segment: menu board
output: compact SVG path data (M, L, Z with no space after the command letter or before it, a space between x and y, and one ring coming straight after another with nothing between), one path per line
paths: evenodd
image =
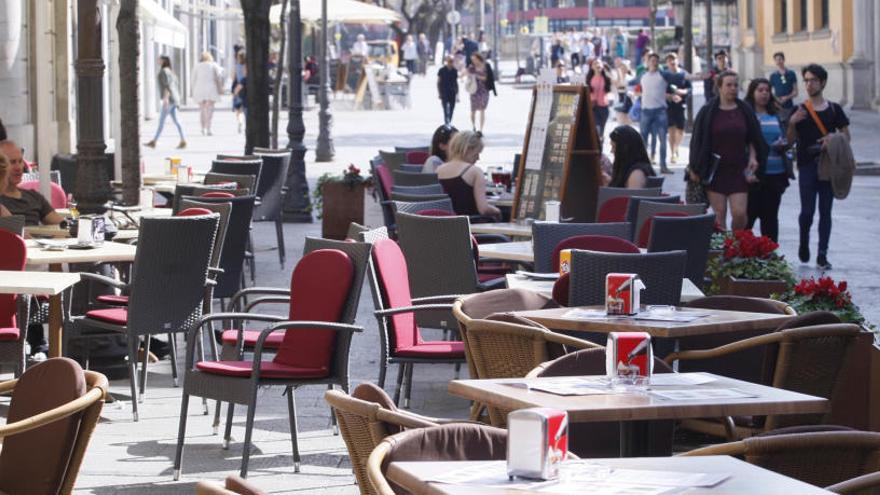
M534 90L532 108L523 154L514 203L513 217L541 219L544 215L544 202L554 200L562 202L562 217L574 217L577 221L592 221L592 217L580 207L575 207L576 196L596 188L598 177L598 144L589 101L589 89L582 86L558 86L539 83ZM578 181L570 180L575 176L579 177ZM575 171L573 165L583 170Z

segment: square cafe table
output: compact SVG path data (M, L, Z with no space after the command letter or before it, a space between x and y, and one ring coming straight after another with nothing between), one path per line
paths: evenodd
M533 389L543 381L559 380L559 377L518 379L455 380L449 383L448 390L450 394L504 410L513 410L532 407L546 407L567 411L570 423L616 421L621 425L621 457L636 457L647 454L647 421L736 416L823 413L829 408L829 401L823 398L747 382L709 373L688 373L683 375L699 375L713 379L707 383L696 385L651 386L651 390L663 390L736 389L750 397L679 399L661 398L646 390L639 393L610 391L600 395L559 395Z
M507 235L515 237L532 237L532 228L530 224L522 224L515 222L495 222L491 223L471 223L471 232L474 234L496 234Z
M531 290L551 297L555 280L532 279L526 276L513 273L505 275L507 286L509 288L518 288ZM680 302L686 303L706 296L701 290L687 278L683 278L681 291Z
M712 487L698 487L686 489L685 493L695 495L735 495L764 493L810 495L832 493L823 489L728 456L696 456L692 457L655 457L616 459L585 459L588 463L620 469L647 470L689 473L726 474L730 477ZM449 472L478 465L504 464L504 461L427 461L423 462L391 462L386 474L387 479L415 495L466 495L487 494L510 495L545 492L510 490L471 485L458 485L435 483L428 480Z
M32 269L37 266L48 266L50 272L62 273L62 264L77 263L120 262L134 261L137 246L113 242L105 242L101 245L90 249L66 249L62 251L43 250L34 240L27 240L27 267ZM60 297L51 297L49 311L49 357L60 357L62 353L61 343L62 321L62 311ZM40 272L28 271L29 276L37 276ZM71 239L69 244L75 244L77 240ZM80 275L76 274L77 280Z

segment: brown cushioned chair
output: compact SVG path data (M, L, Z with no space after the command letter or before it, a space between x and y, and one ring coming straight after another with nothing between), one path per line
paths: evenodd
M841 382L838 378L844 365L854 351L860 329L857 325L837 323L782 330L771 334L761 335L712 349L671 353L666 359L667 364L692 360L713 359L719 356L734 356L740 352L760 348L767 349L758 383L766 384L774 387L830 399L833 407L836 401L840 401ZM682 426L704 433L734 439L752 436L762 432L789 426L826 424L831 416L830 412L815 414L725 418L721 420L684 420Z
M72 492L91 434L97 422L106 397L108 385L106 377L99 373L82 370L79 364L69 358L53 358L36 365L24 372L19 379L0 383L0 393L11 392L12 396L6 424L0 428L0 438L4 438L0 458L0 492L12 494L67 494Z
M507 449L507 434L505 430L488 426L471 424L452 424L406 431L384 439L372 452L367 463L367 474L375 493L382 495L392 495L396 493L406 493L398 488L394 490L384 476L391 462L420 461L481 461L506 459Z
M196 484L195 491L195 495L265 495L264 491L258 489L243 479L235 475L231 475L226 478L224 486L220 486L214 483L205 481L201 481Z
M371 452L387 437L408 429L427 427L454 421L423 416L397 409L392 399L379 387L371 383L363 383L357 386L350 396L340 391L333 390L325 392L325 399L333 408L343 438L347 447L355 476L361 493L365 495L375 494L367 476L367 461Z
M880 433L855 431L826 431L822 432L777 435L748 438L744 440L701 448L681 455L688 456L719 455L738 456L750 463L801 481L822 487L837 484L864 475L880 471Z
M467 330L469 322L475 319L486 319L491 315L497 313L555 308L559 305L549 297L533 291L522 289L498 289L461 297L455 301L453 308L453 314L458 322L461 339L464 343L465 355L471 377L476 378L478 375L468 348ZM482 408L480 404L474 403L471 410L471 419L476 421Z
M581 458L617 457L620 453L620 437L619 422L591 422L589 423L571 423L570 428L569 449ZM606 375L606 359L604 347L577 351L551 361L543 363L528 373L528 378L545 377L597 375ZM674 421L649 421L648 433L651 438L649 443L651 456L667 456L671 454L674 425ZM671 373L672 369L660 359L654 358L654 373Z

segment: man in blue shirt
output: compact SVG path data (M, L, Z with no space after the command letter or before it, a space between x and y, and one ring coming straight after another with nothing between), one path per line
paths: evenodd
M794 106L793 99L798 96L797 79L796 73L785 66L785 56L783 52L777 52L773 56L777 69L768 77L775 97L785 111L782 116L787 118Z

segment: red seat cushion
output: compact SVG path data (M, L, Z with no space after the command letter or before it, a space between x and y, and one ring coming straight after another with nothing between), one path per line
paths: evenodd
M411 306L412 302L409 284L408 272L404 255L396 242L389 239L383 239L373 244L373 250L372 254L386 309ZM390 317L393 343L392 354L396 354L398 349L409 348L422 343L422 338L415 321L414 313L401 313Z
M327 370L322 368L310 368L291 366L271 361L262 361L260 368L260 376L267 378L278 378L282 379L287 378L320 378L327 375ZM203 372L220 375L245 378L250 377L253 365L252 361L201 361L196 364L197 369Z
M101 303L119 306L127 306L129 302L129 297L124 295L101 295L97 296L96 300Z
M268 348L275 349L279 348L284 338L284 334L281 331L272 333L268 336L264 343L264 348ZM243 337L244 348L252 348L255 346L261 331L249 330L245 330ZM238 334L238 330L225 330L222 334L222 343L228 345L235 345L237 342Z
M554 248L551 259L552 266L555 271L559 271L559 255L562 250L569 249L578 249L602 252L617 253L629 253L636 254L640 253L639 247L626 240L617 237L597 235L583 235L566 238L562 241Z
M626 221L626 214L628 206L629 197L625 196L619 196L608 199L599 207L599 211L597 217L599 223L622 222Z
M85 315L88 319L89 318L109 323L124 326L127 324L127 308L111 308L109 309L101 309L88 311Z
M211 191L201 194L201 197L210 198L233 198L236 196L232 193L220 191Z
M554 284L552 292L552 297L560 306L568 306L570 285L570 273L566 273L559 277Z
M0 229L0 270L11 271L23 271L26 265L27 251L26 245L24 241L20 236L5 230ZM17 307L17 295L13 294L0 294L0 327L17 327L16 319Z
M330 249L320 249L305 255L294 269L291 279L289 321L304 321L340 322L354 280L354 268L351 259L342 251ZM272 362L291 367L314 370L321 369L326 377L329 372L336 342L336 332L331 330L311 329L294 329L284 332L281 345Z
M20 332L18 328L12 327L6 327L4 328L0 328L0 341L17 341L20 336Z
M209 215L213 213L211 210L205 208L195 207L191 207L193 208L188 208L179 212L176 216L184 217L188 216L192 216Z
M464 344L460 341L427 341L412 346L401 348L399 347L395 353L398 356L404 357L445 358L464 358Z

